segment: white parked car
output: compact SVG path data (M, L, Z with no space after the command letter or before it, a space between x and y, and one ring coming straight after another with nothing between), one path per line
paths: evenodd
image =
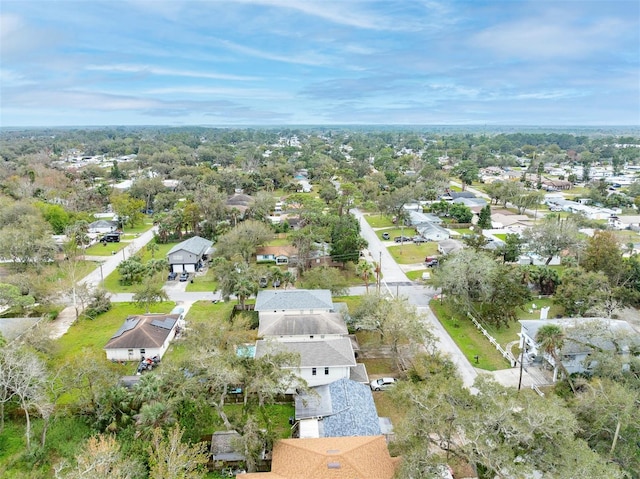
M371 381L370 386L373 391L377 391L384 390L389 388L395 384L397 380L394 378L379 378Z

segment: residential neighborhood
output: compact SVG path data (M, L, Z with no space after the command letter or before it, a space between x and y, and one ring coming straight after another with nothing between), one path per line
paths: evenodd
M141 162L140 155L87 157L81 149L65 148L44 170L34 169L33 189L14 190L5 174L0 218L1 296L0 396L4 408L0 444L21 444L0 454L0 475L26 477L22 450L41 451L47 458L34 477L45 477L57 468L77 468L93 448L126 447L140 451L130 460L145 465L171 440L199 459L201 477L403 477L468 478L573 477L574 455L597 477L636 477L637 400L640 341L638 184L606 181L624 175L634 178L638 154L619 164L615 176L606 174L613 159L629 153L611 145L612 159L588 165L593 175L584 179L586 165L566 149L559 153L552 134L530 135L536 155L523 140L500 133L482 141L521 141L508 152L492 154L481 169L439 144L461 137L404 132L390 154L384 147L357 158L354 132L271 132L268 141L258 142L244 129L237 132L264 149L260 162L245 172L224 149L248 156L221 132L201 133L194 149L204 154L215 145L215 161L174 168L160 156ZM564 438L561 446L536 448L522 442L522 436L546 437L547 431ZM317 143L336 154L318 165L304 151ZM74 431L66 454L57 439L67 430ZM8 145L34 142L10 135L2 140ZM596 135L583 143L582 148L602 147ZM373 143L383 133L356 136ZM518 429L518 434L504 434L507 423Z

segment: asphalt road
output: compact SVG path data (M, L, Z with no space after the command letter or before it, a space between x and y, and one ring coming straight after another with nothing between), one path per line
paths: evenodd
M364 219L361 212L353 208L352 213L360 220L361 234L368 242L369 260L378 262L381 257L382 283L382 288L392 296L403 296L422 313L430 326L433 333L438 338L438 349L449 356L457 367L465 386L471 388L478 374L470 362L443 327L429 307L429 303L436 293L434 289L426 286L418 285L409 280L390 254L371 226Z

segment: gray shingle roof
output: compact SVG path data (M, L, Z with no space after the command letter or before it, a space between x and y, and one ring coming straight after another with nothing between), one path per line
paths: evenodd
M341 335L346 335L348 332L343 316L339 313L335 313L320 311L321 312L307 314L280 312L264 312L260 313L260 317L258 337L277 336L320 335L324 334Z
M171 248L167 255L171 255L175 252L183 250L196 255L200 256L206 253L206 252L213 244L213 242L204 238L198 236L194 236L178 244Z
M256 348L255 357L258 358L268 354L271 350L298 353L300 356L300 367L306 368L313 367L329 367L333 366L348 367L352 367L356 365L353 349L349 338L341 338L318 341L290 341L282 342L259 340L256 343Z
M296 398L296 419L315 417L322 418L322 428L324 437L373 436L381 434L377 412L370 387L348 379L341 379L328 385L314 388L318 396L304 396Z
M261 312L266 311L312 310L325 310L330 311L334 309L330 290L303 290L263 290L258 293L255 306L255 311Z

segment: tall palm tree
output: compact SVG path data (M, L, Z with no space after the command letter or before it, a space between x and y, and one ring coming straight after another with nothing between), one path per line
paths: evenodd
M558 355L564 345L566 337L562 327L556 324L547 324L538 329L535 340L543 351L551 356L555 364L554 367L554 377L557 369L561 369L574 393L576 392L573 383L567 370Z
M369 291L369 280L374 272L371 264L366 261L360 260L356 266L356 275L361 278L362 278L365 284L366 292L368 295Z

